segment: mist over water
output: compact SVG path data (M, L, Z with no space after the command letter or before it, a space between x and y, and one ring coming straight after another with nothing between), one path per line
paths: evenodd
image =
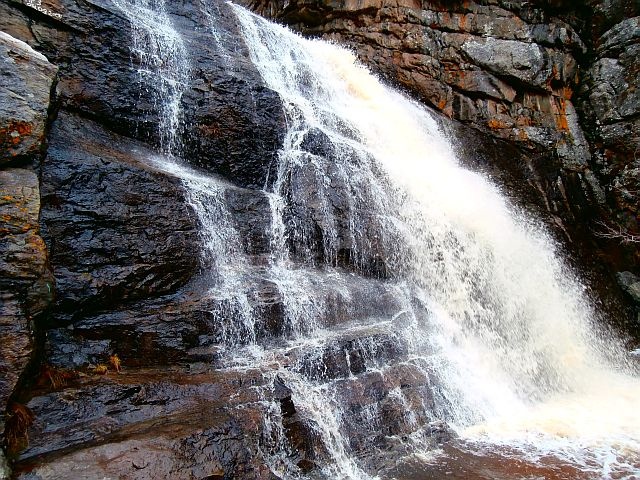
M270 251L265 265L257 265L244 253L224 202L224 191L231 186L183 166L172 154L177 151L180 95L188 82L188 52L160 2L113 0L134 24L134 50L141 59L141 82L158 92L161 116L160 135L164 156L153 160L163 170L181 178L202 227L203 256L210 259L210 295L229 300L218 314L224 333L218 340L228 348L228 368L266 367L286 383L299 410L312 421L330 459L323 472L326 478L370 478L376 476L351 453L339 387L356 379L353 375L338 382L320 381L289 358L307 359L341 335L368 335L362 346L368 371L384 377L392 371L375 339L389 338L406 348L404 361L432 384L433 402L416 402L398 389L391 392L406 411L407 422L414 426L413 455L426 455L424 420L447 422L467 450L543 463L555 458L591 478L635 478L640 468L640 380L633 374L618 343L595 326L601 323L587 289L565 264L557 246L538 221L515 209L487 179L462 167L432 115L424 107L384 85L357 62L352 52L321 41L306 40L233 4L249 52L266 85L281 96L287 119L287 130L273 178L264 192L270 205ZM261 343L249 293L258 279L275 285L284 307L285 335L279 345ZM385 274L381 289L394 295L394 310L363 314L361 305L373 287L360 287L365 295L354 295L354 275L343 270L344 250L356 273L383 267ZM303 475L287 461L287 445L282 444L271 454L271 468L285 479ZM323 321L338 301L352 322L336 327ZM265 424L275 440L283 436L277 409ZM214 42L222 41L215 24L215 8L206 8ZM380 413L373 407L362 429L375 429ZM312 217L322 238L307 227Z

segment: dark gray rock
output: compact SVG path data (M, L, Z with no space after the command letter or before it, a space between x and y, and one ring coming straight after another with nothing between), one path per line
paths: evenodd
M41 221L50 252L51 262L57 285L56 304L59 312L69 311L75 314L107 307L112 308L124 301L155 296L176 290L190 279L199 267L199 242L197 218L186 200L181 181L153 167L152 160L155 154L140 144L108 132L97 124L62 112L53 126L49 142L49 150L42 169L42 206Z
M611 2L611 18L606 19L607 29L595 38L595 58L585 73L580 89L579 106L589 130L589 134L594 153L594 170L606 194L606 202L611 211L609 216L595 225L594 230L607 250L616 252L613 256L615 270L629 269L637 273L640 263L640 251L632 240L640 235L640 166L638 154L640 150L640 92L638 59L640 55L640 14L636 5L635 16L628 18L620 17L625 10L616 10L615 5L619 2ZM610 22L617 18L616 24Z
M328 338L326 344L317 346L306 346L298 351L294 349L287 353L293 364L292 369L315 381L326 381L352 375L357 375L369 370L378 368L390 363L401 361L407 353L406 341L389 332L375 327L356 328L337 334L335 338Z
M186 85L179 99L182 115L177 130L180 137L173 151L194 164L219 173L241 186L260 188L264 186L282 140L284 116L278 95L263 86L261 78L248 57L248 52L242 42L236 42L233 52L222 51L217 43L211 41L211 32L214 28L223 36L238 36L238 27L234 15L225 3L210 5L181 1L167 4L173 28L183 41L187 58L183 59ZM166 147L166 132L161 132L164 96L173 93L161 90L162 82L147 84L138 72L140 61L131 50L132 26L126 15L110 0L95 0L88 2L65 0L56 4L56 16L36 14L28 2L11 2L9 7L1 6L7 13L0 21L0 28L17 36L48 56L60 69L56 93L58 102L62 107L99 121L115 132L146 141L158 147ZM212 26L206 8L216 8L217 23Z
M342 422L345 436L349 441L350 448L362 455L373 454L378 449L385 449L391 437L404 435L417 431L429 424L433 419L428 417L429 406L433 404L433 393L428 374L417 365L407 362L401 362L383 370L373 370L351 378L342 379L334 383L335 401L343 407Z
M533 87L542 88L547 88L547 81L552 73L552 65L547 65L542 47L534 43L528 43L511 40L504 40L491 37L484 39L471 39L464 42L461 47L473 63L482 67L499 76L506 76ZM575 64L573 73L575 74Z
M112 353L120 355L123 365L130 367L155 367L190 362L204 362L223 368L219 352L231 341L240 345L255 337L258 342L279 345L284 343L296 330L288 323L283 300L275 285L261 278L261 272L258 267L253 275L245 279L249 302L255 324L252 332L237 319L241 313L231 299L217 296L201 285L201 279L196 279L176 294L134 302L123 306L80 318L72 312L65 314L57 312L53 315L56 323L70 326L48 330L46 342L47 362L56 368L75 370L106 362ZM368 365L372 367L385 360L402 357L406 347L401 340L386 332L355 325L356 329L345 331L319 350L307 349L291 349L288 362L296 363L295 368L311 377L324 376L331 378L350 373L346 362L351 362L351 373L359 373ZM391 288L379 281L355 278L346 283L335 285L335 278L318 275L310 285L317 293L318 301L327 306L314 321L325 327L351 326L355 320L389 318L402 309ZM349 352L348 359L344 354L345 348Z
M233 225L241 240L244 251L252 255L263 255L269 252L271 235L271 209L268 198L261 191L237 188L227 188L224 195L225 204L233 220Z
M630 272L619 272L617 275L618 282L624 290L633 300L640 309L640 277L635 275Z

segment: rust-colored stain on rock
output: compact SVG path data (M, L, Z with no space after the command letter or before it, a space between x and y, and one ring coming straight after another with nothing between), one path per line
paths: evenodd
M17 145L22 141L23 137L30 135L33 128L31 123L25 122L17 121L15 122L11 122L5 127L0 129L0 146L7 148Z
M499 129L503 129L508 127L507 123L503 121L495 119L490 119L487 123L488 127L494 130Z
M556 124L559 130L563 132L569 132L569 125L566 110L566 100L563 98L557 98L555 104L556 109L555 116Z

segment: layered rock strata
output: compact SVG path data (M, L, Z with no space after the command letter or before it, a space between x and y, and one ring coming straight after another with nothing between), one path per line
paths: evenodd
M323 260L321 239L307 238L308 244L288 246L328 308L315 321L334 332L313 347L289 342L293 326L287 322L283 295L266 270L271 247L272 211L263 187L275 179L272 169L286 128L280 98L264 86L241 41L229 51L210 41L212 34L239 40L235 16L226 5L180 2L165 5L173 28L184 41L181 86L166 89L171 76L144 83L148 58L131 46L139 27L127 13L136 3L68 0L59 2L1 2L0 28L46 55L57 67L51 106L45 103L39 111L47 141L29 154L34 167L28 171L4 170L0 178L21 198L3 199L8 229L17 213L23 216L7 247L21 256L2 255L11 271L26 271L24 284L12 283L6 291L24 298L25 313L12 321L21 343L6 354L16 375L3 375L14 402L6 408L15 425L4 429L5 443L17 478L67 478L117 476L121 478L273 478L282 460L304 473L322 465L330 456L315 432L313 420L301 414L283 373L320 385L333 382L350 412L345 419L352 449L363 452L384 442L387 435L407 433L431 420L406 418L402 402L418 403L429 397L429 382L419 366L408 363L406 342L376 317L392 317L400 308L384 278L384 269L371 260L359 265L351 259L345 233L340 263L347 273L329 274L313 267ZM208 247L198 198L188 193L188 179L212 174L208 208L223 208L229 223L218 227L236 230L251 288L246 297L255 322L250 332L241 328L238 311L226 292L211 290L211 279L226 253L203 255ZM255 341L266 346L273 361L247 369L223 353L234 332L239 349L249 341L241 335L255 333ZM319 205L299 205L290 208L287 228L295 227L292 216L304 211L305 232L317 233ZM380 408L396 422L364 433L358 429L370 408ZM173 131L162 130L164 93L180 103ZM167 24L157 21L156 32L175 42L177 34L161 30ZM292 188L310 188L302 175L292 181ZM344 207L344 199L334 194L335 212ZM380 362L395 364L389 372L379 372ZM12 165L29 157L21 153L11 160ZM177 165L189 175L181 176L171 169ZM39 346L35 359L27 344ZM16 379L21 373L27 378L16 388ZM321 139L306 148L322 149ZM301 259L309 252L309 266Z

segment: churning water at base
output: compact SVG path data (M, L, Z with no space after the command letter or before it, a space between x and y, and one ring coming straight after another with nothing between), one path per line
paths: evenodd
M327 478L403 477L400 470L373 471L353 453L349 414L342 391L366 372L392 385L398 364L429 387L429 399L404 392L402 382L385 394L400 410L408 435L399 440L408 458L420 458L425 466L442 458L427 453L428 426L443 420L458 434L457 446L469 454L552 465L542 476L514 471L501 477L470 473L469 478L567 478L554 473L553 465L568 465L585 478L636 478L640 467L640 381L632 373L615 341L596 331L598 320L584 287L564 265L552 240L537 223L508 204L497 188L477 174L461 168L432 116L423 107L381 84L345 50L321 41L306 40L233 5L253 61L268 87L280 94L287 118L287 130L271 189L265 192L270 208L270 250L266 264L256 266L244 251L224 201L225 184L179 165L175 159L156 159L162 169L181 178L202 227L204 264L210 265L210 296L224 300L216 314L223 328L217 341L228 348L227 368L259 367L287 385L298 411L312 424L327 456L321 475ZM184 76L187 53L160 2L114 0L138 26L134 34L161 26L154 42L133 42L140 58L170 59L143 63L144 81L156 83L156 92L167 90L161 128L169 146L174 144L181 88L189 80ZM284 336L279 344L261 342L250 294L256 278L274 285L283 306ZM268 457L272 470L284 479L305 476L289 459L279 411L274 407L263 428L274 445ZM343 348L348 373L337 379L317 371L332 342ZM358 426L364 432L379 429L382 412L373 402L359 413ZM362 303L374 303L381 291L393 297L389 311L365 312ZM353 320L337 327L326 320L337 303L342 304L341 317ZM363 284L381 276L359 296L353 290L354 272ZM207 9L206 16L215 24L215 9ZM360 357L349 354L356 344Z

